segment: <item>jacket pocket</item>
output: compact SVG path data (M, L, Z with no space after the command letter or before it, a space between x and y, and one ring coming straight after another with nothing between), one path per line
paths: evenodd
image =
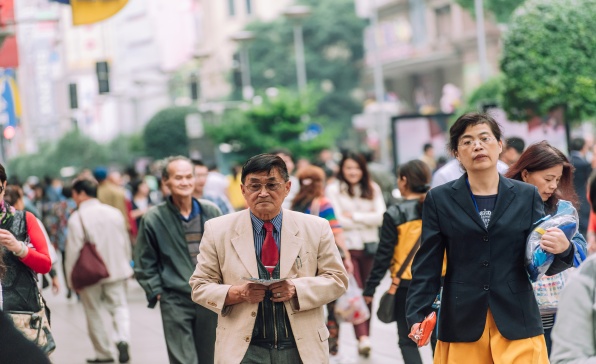
M323 326L317 329L321 342L327 341L330 335L328 330L326 326Z
M528 280L516 280L512 281L509 281L508 284L512 292L513 293L517 293L529 291L532 291L532 286Z

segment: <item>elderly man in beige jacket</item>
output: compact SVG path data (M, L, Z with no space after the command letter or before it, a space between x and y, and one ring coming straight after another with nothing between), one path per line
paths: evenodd
M193 300L219 314L216 334L215 363L244 363L295 364L304 363L328 363L328 332L324 321L323 306L341 296L347 288L347 274L343 265L328 222L316 216L285 210L281 206L290 189L289 177L284 161L279 157L267 153L250 158L243 167L241 188L249 209L210 220L206 224L195 271L190 280ZM246 282L245 276L267 280L271 278L290 278L268 285Z
M111 315L114 327L119 363L125 363L129 362L130 318L126 295L126 279L132 276L133 271L130 265L131 257L131 249L129 237L123 216L118 209L102 203L96 198L97 192L97 183L89 179L74 180L72 195L79 209L70 216L68 223L68 232L65 255L65 267L67 281L70 287L72 271L86 240L94 243L108 270L110 276L95 284L82 289L78 292L86 314L89 334L97 357L87 360L88 363L114 363L113 351L109 338L105 331L99 309L105 307Z

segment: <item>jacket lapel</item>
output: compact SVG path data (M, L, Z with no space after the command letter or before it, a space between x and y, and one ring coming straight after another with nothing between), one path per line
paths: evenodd
M466 173L453 183L451 196L464 212L470 216L474 222L476 222L483 230L487 230L473 202L470 191L466 183L467 173Z
M489 228L493 226L506 210L509 206L515 197L514 184L507 178L499 175L500 179L499 183L497 201L496 199L495 208L490 219Z
M244 223L238 225L236 230L237 236L231 239L231 242L245 268L249 272L251 277L259 278L259 276L254 245L254 241L252 225L248 208L242 216Z
M297 236L299 232L291 213L286 210L283 214L281 237L280 268L280 278L286 278L295 262L303 244L303 240Z

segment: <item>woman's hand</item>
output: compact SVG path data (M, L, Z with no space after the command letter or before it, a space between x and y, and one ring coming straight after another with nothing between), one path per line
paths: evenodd
M559 254L565 252L571 244L561 229L555 227L547 229L545 234L543 234L540 244L541 248L545 251L549 253L555 254Z
M421 324L419 323L417 323L412 326L412 328L410 334L408 334L408 337L412 340L413 340L417 345L420 337L420 335L419 328Z
M350 257L347 257L343 259L343 263L346 270L348 274L353 274L354 270L354 267L352 261Z
M372 303L373 299L373 297L371 296L363 296L364 299L366 304L369 305Z
M344 211L343 213L342 211L342 216L343 216L349 219L352 219L353 215L352 212L348 211Z
M22 243L18 241L10 231L4 229L0 229L0 245L4 246L9 250L14 253L18 253L21 252L23 245Z

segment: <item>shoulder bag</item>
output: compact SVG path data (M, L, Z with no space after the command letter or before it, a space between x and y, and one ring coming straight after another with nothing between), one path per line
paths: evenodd
M395 294L401 281L401 277L409 265L421 244L421 236L414 245L398 271L392 281L390 288L382 295L377 312L377 316L380 321L386 323L390 323L397 320L395 313Z
M79 216L84 235L84 244L80 252L79 258L75 264L71 274L72 287L76 292L91 285L95 284L101 280L109 277L109 273L104 262L96 248L95 244L91 241L83 223L80 211L79 212Z
M11 318L16 328L26 337L37 345L47 356L55 350L56 346L52 333L49 320L49 311L38 289L36 274L17 257L3 248L1 252L4 256L4 260L8 270L2 282L4 292L4 310ZM16 238L27 244L31 241L27 231L26 214L20 211L16 211L8 229Z

